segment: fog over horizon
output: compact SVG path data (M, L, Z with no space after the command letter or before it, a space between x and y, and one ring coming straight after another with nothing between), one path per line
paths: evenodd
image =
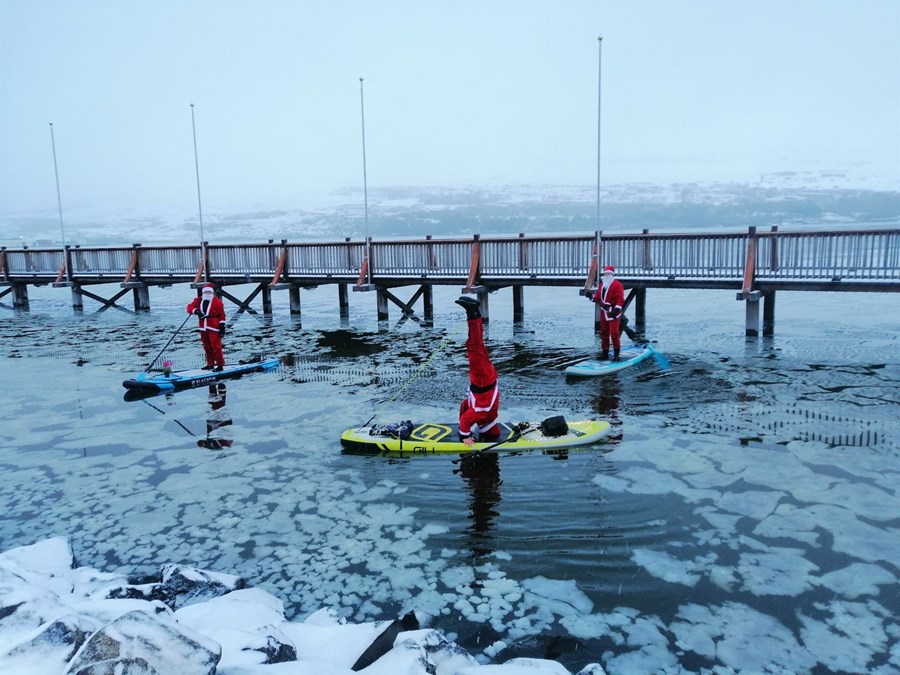
M145 217L161 209L189 215L198 211L194 129L203 209L298 208L339 195L360 201L364 191L362 121L365 125L365 179L368 190L424 186L467 190L508 186L597 186L599 128L600 185L767 181L772 174L823 175L845 187L900 190L900 3L884 0L817 2L655 1L636 4L601 1L378 3L305 1L150 3L4 0L0 14L0 214L57 214L54 144L63 214L77 215L78 209L132 209Z

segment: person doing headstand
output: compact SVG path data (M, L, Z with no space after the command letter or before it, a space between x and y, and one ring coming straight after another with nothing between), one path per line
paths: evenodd
M205 370L223 371L224 359L221 338L225 331L225 322L226 318L223 301L215 296L213 283L203 284L201 295L190 302L187 306L187 313L196 315L199 319L199 330L206 360Z
M463 296L454 302L464 308L467 314L468 336L465 344L469 366L469 390L465 399L461 402L459 420L459 434L466 445L473 445L477 436L495 440L501 434L498 422L499 402L500 398L496 371L489 357L483 341L483 319L480 313L479 303L475 298Z
M601 309L600 316L601 350L600 360L609 360L609 354L610 340L613 347L613 361L619 361L621 344L620 335L620 324L624 303L624 287L615 277L615 268L607 265L603 270L601 282L593 296L588 296L593 302L599 304Z

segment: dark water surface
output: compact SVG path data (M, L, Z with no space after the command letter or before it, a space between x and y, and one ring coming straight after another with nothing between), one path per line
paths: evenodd
M604 417L614 425L606 443L565 453L500 453L457 465L448 457L380 458L341 453L340 431L375 420L451 421L466 384L463 312L453 304L454 289L435 289L436 316L432 326L408 320L375 321L373 294L352 294L350 321L337 318L337 293L324 287L304 294L303 324L291 322L279 293L274 320L240 316L226 340L226 353L237 358L274 355L285 359L282 370L174 395L125 402L121 381L140 372L182 322L188 289L153 290L153 312L139 316L119 311L72 313L65 290L35 289L28 314L0 308L1 534L2 550L59 534L70 538L80 565L126 573L178 562L239 575L282 598L295 620L327 604L355 621L394 617L410 608L422 611L471 652L502 660L517 654L555 657L573 671L597 660L611 673L711 671L714 667L776 672L895 672L900 669L898 571L900 556L900 355L900 313L892 295L780 293L775 339L745 340L742 307L730 292L650 291L647 333L672 364L668 372L651 360L613 377L567 381L561 368L596 351L591 307L571 289L526 289L526 321L514 326L508 290L492 295L487 344L501 375L502 417L511 421ZM186 329L165 353L179 368L199 364L200 342Z

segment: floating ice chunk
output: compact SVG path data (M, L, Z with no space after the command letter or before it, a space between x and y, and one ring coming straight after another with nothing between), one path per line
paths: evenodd
M591 639L603 637L609 635L611 631L611 627L609 623L607 614L588 614L586 615L570 615L560 619L560 623L572 636L582 639Z
M819 536L814 530L820 524L809 509L798 507L792 504L780 504L771 515L767 517L754 528L753 533L758 536L773 538L789 538L812 545L817 543Z
M672 492L680 494L693 501L709 494L709 491L696 490L674 476L670 474L643 467L629 467L615 476L609 476L605 474L599 474L591 480L600 487L617 492L626 492L630 494L666 494Z
M412 525L414 522L413 516L417 510L411 507L399 508L392 504L371 504L365 506L363 511L370 520L371 523L381 526L393 526ZM343 516L346 505L339 505L338 508Z
M523 581L522 586L527 592L527 598L532 603L543 607L551 612L560 616L568 616L572 614L589 614L593 608L593 603L577 586L575 580L552 580L542 576L537 576Z
M655 647L660 648L664 650L668 650L668 638L662 633L663 625L659 619L651 616L652 617L639 617L631 624L624 626L624 631L627 635L627 639L626 643L630 646Z
M806 560L802 550L785 548L771 548L769 553L742 553L736 571L743 580L743 588L756 595L773 595L796 596L808 590L814 584L811 574L819 569L818 566Z
M736 524L741 517L723 513L711 507L705 507L697 509L696 513L700 515L718 530L730 534L734 532L736 528Z
M900 531L893 528L879 528L860 520L849 510L834 506L819 505L809 508L810 516L833 535L834 539L832 547L835 551L841 552L856 558L872 562L885 561L891 563L896 562L897 553L900 549Z
M746 491L744 492L728 492L722 495L717 504L720 509L760 520L773 512L780 499L783 497L783 493L775 491Z
M645 646L640 649L611 657L605 660L606 668L612 673L670 673L682 672L674 655L670 653L668 649L655 646Z
M716 556L712 553L696 558L692 561L676 559L664 552L645 549L637 549L632 552L632 559L649 573L654 576L670 583L678 583L688 586L695 586L701 577L701 573L711 565L716 560Z
M889 586L894 584L898 581L891 573L878 565L861 563L853 563L847 567L823 575L813 582L824 586L843 596L854 598L864 595L878 595L880 585Z
M716 565L712 565L709 570L709 580L718 587L730 592L736 586L738 582L735 569L731 567Z
M887 610L876 603L853 603L833 602L824 607L829 614L822 622L801 614L801 638L808 649L831 671L865 672L872 657L886 650L889 638L884 626L884 620L890 618Z
M669 627L680 647L709 658L715 658L727 667L739 672L806 672L816 664L816 659L803 646L799 644L789 630L774 618L740 603L727 603L721 606L708 607L691 604L680 608L676 619ZM715 656L711 651L711 645L715 645Z
M832 505L848 509L859 516L878 522L888 522L900 516L900 506L895 496L887 489L883 489L865 482L852 482L842 481L825 486L819 484L807 485L798 485L793 491L794 498L803 502Z
M503 578L505 579L494 579L486 580L483 584L482 595L486 596L493 599L499 598L507 594L519 591L519 585L515 580Z
M441 575L441 582L449 588L456 588L462 586L467 586L473 583L475 578L474 571L469 567L453 567L444 570Z

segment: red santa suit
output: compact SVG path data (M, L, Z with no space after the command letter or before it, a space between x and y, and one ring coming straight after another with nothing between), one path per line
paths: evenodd
M197 446L213 450L225 449L232 446L233 441L226 432L225 427L234 424L225 406L227 390L224 381L217 384L209 386L209 399L210 411L207 418L207 438L197 440Z
M199 330L202 344L204 349L207 367L224 366L224 358L221 341L220 328L226 319L223 302L214 293L214 288L212 284L205 284L202 289L202 294L187 305L187 313L192 314L197 313L199 320Z
M467 320L468 328L468 338L465 344L468 356L470 385L468 395L460 404L459 436L464 439L476 432L486 438L498 438L501 430L497 423L500 398L496 371L489 357L483 341L483 319L480 317Z
M608 358L609 353L610 339L614 350L614 358L618 358L620 351L620 321L624 304L624 288L620 282L614 278L615 270L611 265L604 268L602 282L598 287L592 298L593 302L600 305L601 350L604 358Z

